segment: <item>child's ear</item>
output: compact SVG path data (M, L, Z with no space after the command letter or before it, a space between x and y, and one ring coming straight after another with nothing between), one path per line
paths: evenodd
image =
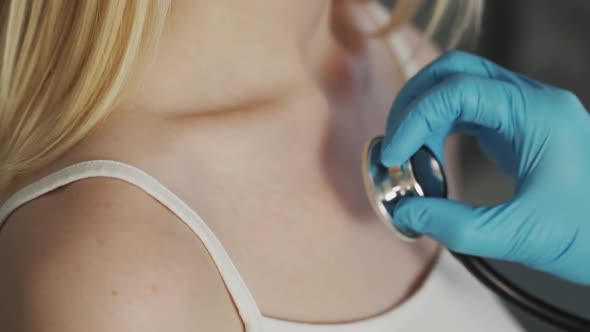
M364 2L348 0L332 0L331 26L332 32L335 39L343 49L354 54L359 53L365 50L367 39L371 30L371 23L362 7ZM375 29L374 25L372 28Z

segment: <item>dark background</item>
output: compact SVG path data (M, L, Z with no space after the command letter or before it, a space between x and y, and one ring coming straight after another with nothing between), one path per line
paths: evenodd
M476 42L468 39L462 42L459 48L482 55L511 70L519 72L538 80L573 91L588 108L590 101L590 0L487 0L485 4L482 30ZM481 154L475 140L466 136L463 140L462 163L464 180L463 185L464 201L475 204L492 204L504 200L512 195L513 183L498 172L492 163ZM497 263L504 273L524 288L556 304L590 318L590 289L570 284L549 276L506 263ZM514 308L510 308L528 331L550 332L559 331L536 320ZM416 20L418 25L427 20L432 0L427 0L424 8ZM448 30L443 28L435 38L443 44ZM384 1L390 4L395 1Z

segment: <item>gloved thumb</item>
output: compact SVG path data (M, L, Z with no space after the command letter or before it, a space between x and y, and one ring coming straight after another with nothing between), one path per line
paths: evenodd
M502 206L488 207L474 207L458 202L440 198L413 197L404 198L396 204L394 211L394 226L402 232L410 230L430 237L452 250L463 253L493 258L498 258L503 256L507 247L510 236L506 236L509 232L502 221Z

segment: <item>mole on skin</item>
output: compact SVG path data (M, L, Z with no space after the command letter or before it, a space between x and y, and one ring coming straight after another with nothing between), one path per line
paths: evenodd
M117 296L119 294L117 290L112 290L112 296Z

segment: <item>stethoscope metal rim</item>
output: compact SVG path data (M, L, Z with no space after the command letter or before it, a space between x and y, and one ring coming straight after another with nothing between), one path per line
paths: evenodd
M382 223L400 239L407 242L412 242L416 241L416 237L406 236L395 228L392 223L393 221L384 204L382 194L378 192L377 188L373 180L373 176L370 169L371 165L371 154L376 150L375 146L381 142L382 136L374 138L365 145L362 157L362 177L366 193L370 196L369 202ZM416 185L417 185L415 189L423 195L422 189L415 180Z
M410 192L418 196L425 196L425 192L416 177L414 172L412 159L407 161L401 165L394 167L388 168L381 165L378 156L380 149L380 145L383 140L383 136L377 136L371 140L365 145L362 156L362 174L365 191L370 197L369 201L373 209L378 216L380 221L399 238L407 242L413 242L421 236L421 234L415 233L406 233L401 231L393 226L393 215L387 208L385 203L394 205L400 198ZM446 177L440 162L429 148L425 146L420 149L425 151L435 165L438 172L442 179L441 197L447 197L447 192ZM383 192L392 188L383 188L377 178L385 177L403 180L403 184L396 186L397 191L393 194L391 192ZM378 174L372 174L372 166L376 167ZM375 161L379 165L372 165Z

